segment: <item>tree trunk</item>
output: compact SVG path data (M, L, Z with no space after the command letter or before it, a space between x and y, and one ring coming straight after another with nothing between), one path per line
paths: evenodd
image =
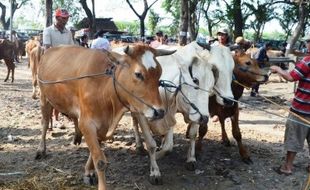
M93 36L96 31L96 26L95 19L96 21L95 14L94 16L91 10L90 10L87 4L86 0L81 0L79 1L82 6L82 7L86 14L89 22L90 33L90 37L94 37ZM93 3L93 12L94 10L95 5Z
M179 41L179 45L183 46L187 44L187 36L189 16L188 12L189 10L188 4L188 0L181 0L181 17L180 28Z
M300 35L302 31L304 26L305 26L305 21L309 12L309 10L307 6L303 5L303 0L301 0L299 3L299 21L288 43L287 49L285 55L288 56L288 54L292 53L293 48Z
M234 36L233 40L234 39L239 36L243 36L243 32L242 29L244 28L242 12L241 7L241 0L235 0L233 1L234 13L235 13L233 17L234 17L234 24L235 22L234 29Z
M53 18L52 14L53 16L52 12L53 0L45 0L46 14L46 24L45 26L47 27L53 24Z

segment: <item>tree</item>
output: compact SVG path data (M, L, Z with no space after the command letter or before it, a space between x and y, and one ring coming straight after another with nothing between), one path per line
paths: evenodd
M160 23L161 18L159 16L159 14L158 14L151 9L150 12L148 20L149 20L148 22L151 33L152 34L154 34L156 27L158 23L159 21Z
M179 32L180 19L181 7L180 0L164 0L162 4L163 9L168 13L172 15L172 20L173 18L172 24L168 27L170 31L169 32L171 36L177 36Z
M79 1L87 16L89 22L90 30L90 36L92 37L93 35L96 31L96 25L95 21L96 19L94 11L94 0L92 0L93 14L92 12L89 8L87 4L86 0L79 0Z
M0 3L1 13L0 20L2 27L3 25L4 30L8 30L10 26L10 23L11 19L15 18L14 17L15 12L23 6L29 3L31 1L29 0L12 0L12 16L14 18L11 18L6 19L6 15L7 7L2 0ZM8 7L10 7L9 5Z
M145 37L145 25L144 21L148 12L148 10L159 0L154 0L153 3L151 3L149 7L147 0L143 0L144 4L144 8L142 13L140 16L137 12L133 6L130 0L126 0L127 3L132 10L139 19L140 23L140 35L143 41Z
M298 16L298 20L299 20L297 25L293 33L293 34L288 43L289 44L288 47L289 47L286 52L286 56L287 55L292 52L293 48L293 47L298 39L301 33L304 29L307 18L309 18L309 1L305 0L301 0L297 2L298 6L299 15Z
M47 27L51 25L52 25L53 21L53 15L52 17L53 13L52 15L53 5L53 1L51 0L45 0L46 16L46 24L45 26Z
M189 13L188 0L181 0L181 17L180 28L179 41L179 45L183 46L187 44L187 35L188 29Z
M276 18L278 20L281 27L285 32L285 41L287 41L288 37L292 34L293 28L297 25L298 21L298 17L297 19L298 13L298 5L294 4L296 5L284 5L280 7L282 11L282 13L277 15Z

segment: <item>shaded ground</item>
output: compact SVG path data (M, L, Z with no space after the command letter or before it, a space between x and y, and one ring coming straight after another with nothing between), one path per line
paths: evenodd
M147 155L136 155L130 116L125 114L119 125L113 142L108 142L102 147L110 162L107 174L108 188L114 190L130 190L134 189L147 190L183 190L227 189L231 190L248 189L269 189L282 190L301 189L308 176L305 168L309 160L307 145L303 153L297 155L295 165L294 174L290 176L277 175L271 168L280 165L284 155L282 143L283 139L285 118L287 114L288 100L293 97L293 83L271 83L261 86L260 93L283 106L280 108L261 98L249 97L248 89L241 100L252 105L241 105L240 126L242 132L244 144L248 147L254 164L248 165L241 161L235 141L231 134L230 121L226 120L227 130L232 146L227 148L221 144L221 134L219 124L215 123L209 125L209 131L205 138L203 151L198 158L198 171L186 171L185 164L188 145L188 140L184 138L186 127L181 116L177 115L178 123L175 129L174 151L157 162L162 173L164 185L154 186L148 182L149 168L149 160ZM31 100L31 74L25 63L17 65L14 84L2 82L5 77L6 69L4 64L0 64L0 189L96 189L96 187L84 186L82 180L83 169L88 155L88 150L84 142L78 147L71 144L73 136L73 125L65 118L65 129L56 128L47 134L47 142L48 154L47 158L41 161L34 160L35 153L40 139L40 117L39 100ZM281 115L282 117L271 115L271 113ZM266 110L268 113L259 110Z

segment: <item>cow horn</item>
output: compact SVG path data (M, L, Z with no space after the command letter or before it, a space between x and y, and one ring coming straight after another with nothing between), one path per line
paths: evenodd
M215 84L218 79L219 77L219 72L218 68L214 65L212 65L212 71L214 76L215 82Z
M197 42L197 44L203 48L208 50L209 52L211 49L211 48L210 44L200 43L202 42Z
M124 48L124 53L128 54L126 55L131 55L133 51L131 47L129 45Z
M155 49L155 56L158 57L156 56L161 56L170 55L176 52L176 50L169 50L159 49Z

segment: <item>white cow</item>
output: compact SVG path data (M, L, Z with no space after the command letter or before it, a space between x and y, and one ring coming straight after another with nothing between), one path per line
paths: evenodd
M187 156L187 165L190 170L196 166L195 149L195 142L199 125L201 123L207 123L209 115L208 105L209 95L213 94L214 88L219 94L217 101L224 106L224 102L230 102L220 97L232 98L231 85L234 64L229 48L222 46L213 46L210 51L205 50L195 42L191 43L178 49L176 53L168 56L158 57L158 61L162 67L162 72L161 80L168 81L178 87L176 92L170 87L166 88L160 87L159 89L161 97L167 109L167 113L163 119L149 122L143 115L139 114L133 113L137 146L143 146L138 135L137 122L139 123L145 138L146 145L150 158L151 163L150 174L150 180L152 184L158 184L162 183L161 175L156 160L164 155L167 151L171 151L173 147L173 127L176 123L175 116L176 112L182 112L186 122L189 122L191 127L189 132L190 144ZM157 146L155 141L152 136L151 132L163 136L163 143L160 151L156 152Z

